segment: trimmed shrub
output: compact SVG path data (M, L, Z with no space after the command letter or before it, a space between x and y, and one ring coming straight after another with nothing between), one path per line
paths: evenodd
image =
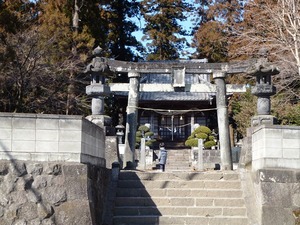
M199 133L195 134L195 136L196 138L206 140L208 137L209 136L205 133Z
M208 138L209 141L214 141L215 139L215 137L210 135Z
M209 149L217 144L216 143L214 140L209 140L211 141L207 141L204 143L204 147L205 149Z
M154 135L154 132L148 131L150 132L147 132L143 135L146 137L150 137Z
M192 135L198 133L200 133L211 134L212 132L208 127L204 126L200 126L196 128L192 133Z
M137 131L136 133L136 137L142 137L142 132L141 131Z
M191 139L187 139L185 142L185 145L191 147L197 147L198 145L198 139L196 138L189 138Z
M136 134L136 147L138 148L140 145L142 137L143 138L149 137L150 139L151 140L146 140L146 141L145 145L150 147L151 146L152 146L155 141L156 143L156 139L154 139L152 138L154 134L154 132L150 131L149 127L144 125L140 125L142 126L139 126L137 131Z
M144 132L145 133L149 131L150 130L149 127L145 126L146 125L143 125L139 126L138 130Z
M211 147L216 145L216 144L212 135L210 135L212 132L208 127L204 126L199 126L199 127L195 129L185 142L185 145L191 147L197 147L198 145L198 139L202 139L204 143L204 148L211 148Z

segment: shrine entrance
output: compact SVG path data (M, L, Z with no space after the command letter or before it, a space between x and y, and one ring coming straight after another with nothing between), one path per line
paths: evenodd
M222 166L224 170L232 169L230 146L229 125L227 103L227 93L242 92L246 91L245 86L231 85L227 85L225 79L227 75L234 74L241 74L249 71L249 68L255 71L261 68L257 59L240 62L224 63L208 63L197 60L185 60L153 62L125 62L101 57L99 48L94 54L95 56L92 61L87 67L86 72L90 74L92 78L92 84L86 87L86 91L88 95L92 96L92 119L105 123L104 110L104 97L110 93L121 98L125 95L127 98L125 131L125 145L124 162L128 163L128 168L134 167L135 163L135 152L136 134L138 119L143 102L147 103L144 108L152 109L156 111L162 108L149 105L152 101L157 106L158 102L163 108L169 112L177 109L167 103L183 103L187 102L188 109L182 106L179 110L190 111L196 108L199 110L205 109L203 102L211 104L214 99L216 103L215 107L218 117L217 117ZM157 118L157 123L158 133L165 139L173 140L178 137L182 138L187 136L187 130L184 125L190 123L190 130L194 127L195 122L195 117L190 117L190 121L182 119L180 114L171 114L169 115L164 115L164 121L162 116L155 118L153 114L150 115L151 127L155 128ZM129 82L123 83L109 83L109 86L99 78L114 72L118 76L127 75Z
M175 141L173 140L180 141L185 140L186 138L187 129L188 127L185 121L183 116L175 115L162 115L161 118L160 122L159 131L158 133L162 140L167 141Z

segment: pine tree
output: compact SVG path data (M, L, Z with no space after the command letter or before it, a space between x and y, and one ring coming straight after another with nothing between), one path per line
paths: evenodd
M143 30L145 35L143 39L149 43L147 44L148 50L148 60L167 60L178 59L181 51L186 43L186 39L180 36L186 34L179 22L186 20L186 12L190 10L190 5L182 0L142 0L141 3L141 11L146 23Z

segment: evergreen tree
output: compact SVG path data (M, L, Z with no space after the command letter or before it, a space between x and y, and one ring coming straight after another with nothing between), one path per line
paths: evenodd
M241 22L243 14L243 6L240 1L236 0L229 1L221 0L196 0L196 2L200 4L197 10L199 19L197 22L195 29L194 41L193 45L198 49L194 57L199 58L207 58L209 62L221 62L228 61L229 39L232 34L231 30L233 26Z
M110 53L110 57L114 58L118 60L131 61L137 60L137 55L132 50L132 48L141 49L141 45L132 34L133 32L137 31L138 28L135 23L131 21L131 18L135 17L139 14L138 7L139 6L137 2L133 0L115 0L111 1L107 1L107 3L100 6L101 7L101 11L105 17L108 31L106 40L105 47Z
M183 48L186 42L186 39L180 36L186 34L179 22L186 20L186 15L185 13L191 9L189 4L182 0L142 0L141 3L141 12L145 20L145 27L143 30L145 35L143 39L147 41L148 53L148 60L167 60L178 59L180 55L180 52Z

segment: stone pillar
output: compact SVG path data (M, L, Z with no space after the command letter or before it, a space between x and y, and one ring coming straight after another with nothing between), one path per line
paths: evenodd
M139 73L135 72L130 72L128 73L129 81L129 87L127 111L126 125L125 134L125 146L124 163L126 163L126 169L131 169L136 167L135 162L135 146L136 142L135 140L136 136L137 124L138 108L137 110L138 105L139 95L139 77L140 77Z
M276 88L272 85L271 80L271 76L279 73L279 70L275 66L270 64L265 58L260 58L257 63L252 66L248 68L247 73L252 76L256 77L256 85L251 89L251 93L258 97L257 104L257 115L252 118L251 122L252 126L256 126L264 124L272 125L276 123L276 118L270 114L271 104L270 97L276 93Z
M92 98L91 107L92 115L103 115L104 113L104 97L100 96L96 97L94 97Z
M231 147L230 143L229 126L228 112L227 103L226 89L226 85L225 81L226 73L222 71L214 71L213 73L213 77L215 81L216 85L216 100L217 110L219 137L220 148L221 162L221 169L224 170L232 170L233 168L232 162Z

